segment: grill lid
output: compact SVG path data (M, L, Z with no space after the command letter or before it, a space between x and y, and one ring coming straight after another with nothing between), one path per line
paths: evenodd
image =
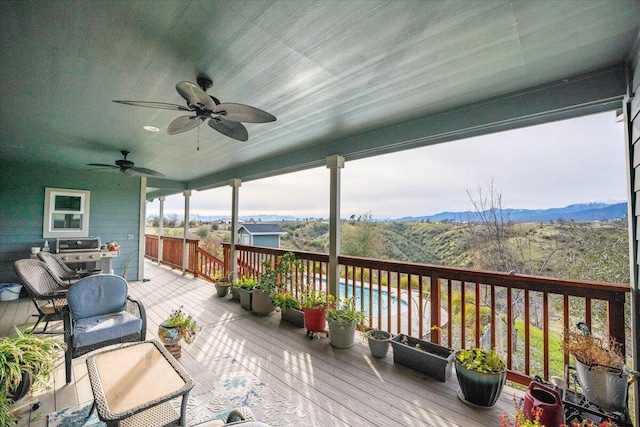
M59 239L56 239L56 252L74 252L95 251L99 251L101 245L99 237L89 237L87 238Z

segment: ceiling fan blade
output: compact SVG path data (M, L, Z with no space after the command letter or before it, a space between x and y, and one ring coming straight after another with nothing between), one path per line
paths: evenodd
M118 166L105 164L99 164L92 163L86 165L91 166L103 168L115 168L115 169L119 168Z
M212 110L213 114L223 115L225 119L236 122L255 123L263 123L276 121L276 117L260 109L247 105L235 103L221 103Z
M209 120L208 125L212 128L229 137L241 141L248 141L248 132L246 128L240 123L227 120L220 117L214 117Z
M200 125L204 121L205 117L193 116L181 116L172 121L167 129L167 133L170 135L174 135L180 133L193 129Z
M165 175L161 173L154 170L149 169L140 167L131 167L130 170L131 170L138 174L148 175L153 176L160 177L164 177Z
M158 102L136 101L131 101L113 100L112 102L128 105L143 107L162 109L178 111L194 111L184 106L175 104Z
M199 87L195 84L187 81L181 81L176 84L176 90L187 102L188 106L195 109L195 107L211 111L216 108L216 104L212 98L208 95Z

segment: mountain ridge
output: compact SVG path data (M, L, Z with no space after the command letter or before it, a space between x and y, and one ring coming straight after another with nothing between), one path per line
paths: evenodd
M543 222L563 220L568 221L603 221L626 218L627 214L627 202L612 203L598 202L593 202L589 203L581 203L569 205L561 208L535 209L503 209L503 211L510 220L516 222ZM472 221L478 218L478 213L474 211L464 211L462 212L443 212L432 215L414 217L410 216L394 219L392 220L398 222L423 221Z
M578 203L559 208L537 209L502 209L507 217L513 222L545 222L562 220L569 221L605 221L619 219L625 219L627 215L627 202L589 202L587 203ZM372 220L377 222L386 221L390 222L455 221L461 222L474 220L478 216L477 212L471 211L454 212L446 211L431 215L415 216L406 216L398 218L373 218ZM238 217L243 221L268 222L290 222L307 221L327 219L326 217L297 217L289 215L254 215ZM217 216L205 216L193 213L190 217L194 221L216 222L230 218Z

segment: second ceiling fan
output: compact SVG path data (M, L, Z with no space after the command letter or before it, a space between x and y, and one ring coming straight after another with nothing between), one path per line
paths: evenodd
M176 84L176 91L187 101L187 107L176 104L158 102L113 100L113 102L136 106L190 112L195 113L195 115L180 116L171 122L167 130L168 134L172 135L184 132L195 128L208 119L208 125L212 128L231 138L242 141L248 141L248 131L242 123L263 123L276 121L276 117L258 108L238 103L222 103L216 98L205 93L212 85L212 80L205 76L201 75L197 79L197 85L187 81L181 81Z

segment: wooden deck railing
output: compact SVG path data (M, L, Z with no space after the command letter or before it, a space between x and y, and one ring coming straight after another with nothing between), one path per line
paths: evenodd
M495 347L506 357L510 380L526 385L535 374L547 379L552 375L562 375L569 356L562 352L563 331L572 329L578 320L585 320L595 333L611 336L625 345L625 303L631 288L627 285L556 279L543 277L482 271L352 257L340 256L341 284L340 296L353 296L366 314L371 327L422 337L455 349L484 346ZM305 273L296 273L297 292L304 286L325 290L329 258L327 254L293 251L303 262ZM262 259L274 259L284 254L286 250L237 245L238 275L259 277ZM225 244L225 264L229 258L229 245Z
M207 252L198 246L196 249L196 269L194 275L196 277L201 277L209 281L214 282L216 277L227 277L229 269L225 269L225 265L224 261Z
M183 239L163 236L162 238L163 244L163 254L161 262L173 268L182 268L183 260ZM145 234L145 257L158 262L158 248L159 236L155 235ZM188 254L188 261L186 271L196 274L196 250L200 241L197 239L186 239Z

